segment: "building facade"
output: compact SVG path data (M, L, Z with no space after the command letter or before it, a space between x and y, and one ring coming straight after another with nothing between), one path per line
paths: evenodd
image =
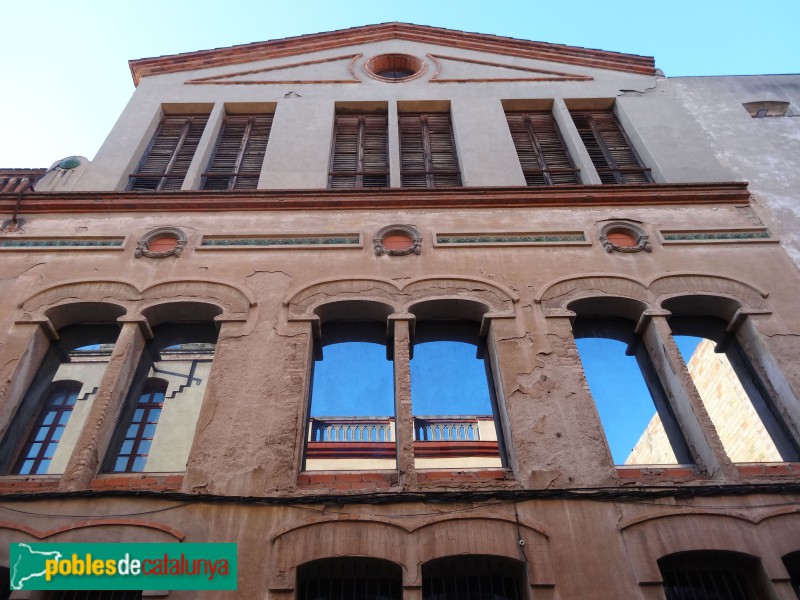
M722 160L681 89L659 75L646 57L394 23L130 62L137 91L93 161L71 156L55 164L30 188L12 171L1 173L0 294L0 562L9 578L8 542L237 542L239 567L238 592L168 592L169 598L440 598L485 597L551 599L592 598L800 598L800 356L797 268L780 244L780 226ZM741 428L756 432L740 452L725 440L742 437L706 406L731 404L723 388L697 379L698 362L722 355L748 416ZM593 383L592 365L624 387L607 398L607 382ZM685 357L688 342L702 339L700 352ZM43 593L15 591L11 597L51 598ZM649 434L659 451L639 451Z

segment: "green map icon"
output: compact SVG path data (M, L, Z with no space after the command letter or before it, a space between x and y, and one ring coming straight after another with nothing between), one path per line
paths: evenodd
M11 544L11 553L10 584L11 590L19 590L26 589L25 585L28 581L39 578L45 579L45 562L48 560L58 560L62 558L62 553L55 551L38 551L33 549L30 545L23 543Z

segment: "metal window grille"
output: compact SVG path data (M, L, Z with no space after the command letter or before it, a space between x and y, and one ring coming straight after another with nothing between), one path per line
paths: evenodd
M274 115L233 115L225 118L213 155L203 179L202 189L224 191L233 190L256 189L268 142Z
M663 577L666 600L757 600L762 597L756 591L756 570L758 566L758 560L729 553L688 552L660 559L659 566Z
M164 117L142 160L137 168L137 172L130 175L128 191L179 191L182 185L208 120L208 115L197 115L183 116L174 115Z
M402 596L402 577L400 567L387 561L365 558L332 558L309 563L298 568L298 600L400 600Z
M450 117L447 113L439 113L429 114L425 113L413 114L404 113L399 116L400 149L401 157L401 187L450 187L462 185L455 147Z
M580 183L578 173L566 148L554 118L550 112L508 112L506 116L509 128L526 181L528 186L543 186Z
M389 181L387 121L386 115L337 115L331 157L328 186L332 189L340 189L388 187Z
M571 112L572 119L603 184L653 183L649 170L642 163L613 113L609 111Z
M16 471L20 475L46 474L71 414L81 387L80 382L72 382L68 384L55 384L48 396L36 422L22 450Z
M450 557L429 562L422 566L422 600L520 600L521 594L522 568L520 564L508 559L489 556L468 556L464 557Z
M154 380L147 384L138 401L128 426L113 468L113 472L140 472L144 469L163 406L166 389L166 383L159 380Z

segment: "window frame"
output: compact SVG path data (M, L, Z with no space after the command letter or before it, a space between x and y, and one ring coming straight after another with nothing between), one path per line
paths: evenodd
M328 189L387 188L390 184L388 115L385 111L379 112L364 112L352 113L348 112L336 112L332 137L328 176ZM380 167L371 166L369 158L376 158L376 164L383 163ZM347 139L346 131L351 136L355 129L355 139ZM345 151L348 143L355 149L349 152ZM372 177L377 184L370 183ZM351 169L349 164L355 158ZM382 153L380 150L382 140Z
M270 113L254 113L252 114L233 114L225 116L221 125L214 148L202 177L200 189L206 191L256 190L265 158L274 121L274 115ZM231 158L230 153L223 157L219 154L222 146L235 146L238 137L238 148L233 159L233 169L228 171L220 171L214 164ZM217 180L221 182L227 179L226 187L210 187L210 181ZM236 126L245 125L240 137L230 130ZM252 165L259 164L259 170L241 170L242 165Z
M461 187L463 183L455 141L451 115L449 112L399 112L398 117L398 126L401 172L401 188L428 188ZM441 130L432 133L432 125ZM411 136L418 138L418 144L414 140Z
M519 111L505 110L505 117L526 182L529 187L581 184L580 172L572 159L556 121L551 111L544 110L538 111L529 110ZM569 165L569 167L550 168L548 156L552 156ZM554 174L564 177L572 176L573 181L554 181ZM521 146L525 139L519 140L521 135L526 136L531 149ZM540 183L534 181L537 175L544 180ZM525 153L533 153L532 157L525 158ZM539 139L546 133L549 139ZM521 123L511 123L517 119L521 119ZM543 127L551 127L550 131L545 131ZM529 166L535 163L537 167Z

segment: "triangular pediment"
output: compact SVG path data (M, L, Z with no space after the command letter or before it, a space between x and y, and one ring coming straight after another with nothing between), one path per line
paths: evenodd
M236 85L245 84L265 85L278 84L359 83L360 79L354 69L354 64L362 54L358 53L313 60L301 61L279 66L272 66L188 80L186 84L207 85Z
M347 66L347 60L360 52L359 47L375 42L395 40L421 43L436 49L433 54L440 62L441 70L429 79L433 82L450 80L533 81L558 78L585 79L579 67L617 71L651 76L655 74L654 60L649 57L459 31L402 23L387 23L203 51L134 60L129 62L135 85L145 76L220 68L227 70L224 76L216 75L213 83L237 83L342 82L356 82L362 75ZM471 51L476 52L492 60L448 59ZM297 58L279 67L263 66L266 61ZM519 58L547 64L542 68L519 65ZM335 54L335 59L326 58L320 62L315 62L321 53ZM193 83L211 82L211 77L194 78ZM260 68L245 67L258 62ZM316 56L309 61L304 60L303 56ZM328 72L321 75L320 67L325 67ZM454 52L442 52L451 47ZM242 70L232 68L241 64Z
M528 67L498 62L488 61L435 54L428 54L429 58L435 62L437 69L430 81L438 83L491 82L526 82L549 81L573 81L592 80L592 76L562 71Z

